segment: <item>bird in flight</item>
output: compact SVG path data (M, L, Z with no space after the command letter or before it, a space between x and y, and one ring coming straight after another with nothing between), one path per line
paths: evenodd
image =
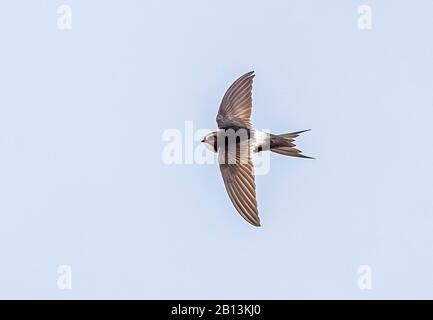
M288 156L313 159L302 154L300 150L296 149L294 142L296 137L307 130L277 135L259 131L253 128L251 124L252 98L252 90L254 71L251 71L238 78L227 90L221 102L216 119L219 130L206 135L201 142L210 150L218 154L218 160L227 193L237 211L247 222L256 227L260 227L260 220L257 206L254 167L252 160L252 153L257 152L270 151Z

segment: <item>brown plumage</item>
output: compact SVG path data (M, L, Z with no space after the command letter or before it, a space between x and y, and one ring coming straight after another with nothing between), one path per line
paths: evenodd
M260 220L257 206L254 167L252 161L252 152L272 151L284 155L303 158L312 158L302 154L300 150L296 149L294 142L296 137L307 130L279 135L260 132L252 128L251 122L252 100L252 89L254 72L250 71L239 78L227 90L220 105L216 119L219 130L206 135L202 141L211 150L218 153L220 169L228 195L237 211L246 221L255 226L260 226Z

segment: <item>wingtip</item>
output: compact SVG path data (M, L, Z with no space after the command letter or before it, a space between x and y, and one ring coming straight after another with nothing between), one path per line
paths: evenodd
M260 221L255 222L257 221L251 221L250 224L255 227L261 227L261 225Z
M250 76L253 77L255 76L255 71L254 70L247 72L245 75L245 76L250 77Z

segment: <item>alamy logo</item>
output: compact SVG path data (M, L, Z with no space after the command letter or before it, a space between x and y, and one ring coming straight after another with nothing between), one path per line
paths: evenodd
M71 30L72 28L72 10L70 6L68 5L62 5L57 8L58 17L57 20L57 26L59 30Z
M67 265L59 265L57 269L58 278L57 281L57 285L58 289L63 290L71 290L72 288L72 270L71 266Z
M368 265L363 265L359 266L357 271L358 275L357 285L360 290L371 290L372 288L372 268Z
M201 143L204 136L208 136L211 140L216 138L208 135L210 129L200 129L194 130L193 121L185 121L183 131L175 128L166 129L162 134L161 139L165 143L161 154L163 163L168 165L191 164L208 164L212 165L226 163L226 164L245 163L250 160L254 160L255 175L264 175L270 172L270 152L260 152L254 153L254 147L249 139L251 133L244 129L236 130L227 130L224 132L219 132L215 141L217 150L227 150L218 154L207 149L210 144ZM256 134L256 139L261 139L260 134ZM241 142L236 145L235 141Z
M368 5L362 5L358 7L358 18L357 22L358 26L358 29L363 30L371 30L372 28L372 10L370 6Z

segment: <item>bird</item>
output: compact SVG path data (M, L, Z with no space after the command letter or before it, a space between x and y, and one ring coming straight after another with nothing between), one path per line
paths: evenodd
M271 151L283 155L294 157L310 159L315 159L305 155L295 147L294 141L300 134L311 130L311 129L276 135L258 130L253 127L251 121L253 80L255 76L254 71L250 71L234 81L225 93L220 104L216 119L218 130L205 135L201 141L207 149L218 154L219 166L227 193L233 205L240 215L251 225L257 227L261 227L256 196L256 189L254 169L252 154L258 152Z

